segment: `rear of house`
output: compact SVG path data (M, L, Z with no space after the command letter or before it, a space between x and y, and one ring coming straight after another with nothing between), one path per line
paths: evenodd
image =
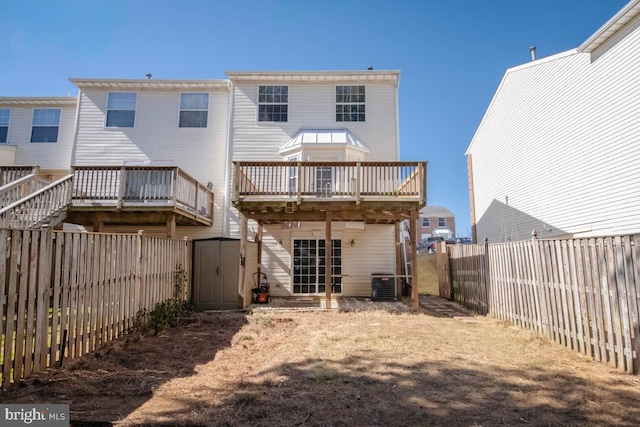
M70 79L80 89L77 128L71 164L88 179L106 181L120 174L120 167L127 166L126 193L136 192L142 203L132 203L130 207L132 214L127 216L121 206L108 212L106 199L101 210L77 204L76 210L82 209L73 219L86 225L99 224L100 229L121 232L135 232L140 228L152 234L165 235L173 220L177 228L168 233L174 237L207 238L222 235L227 176L227 125L229 110L229 93L227 80ZM213 208L206 216L212 221L200 223L196 220L187 221L189 210L168 210L164 216L153 215L160 209L159 204L166 192L180 184L193 186L199 195L205 191L197 185L206 185L213 195ZM85 204L101 204L94 199ZM199 204L191 210L204 208Z
M390 190L396 190L415 173L424 177L424 165L403 166L392 162L399 159L397 89L399 81L399 71L346 71L336 72L228 72L234 109L230 127L231 155L235 169L234 206L229 208L228 225L231 237L243 235L243 216L251 219L244 227L249 241L259 241L258 269L269 277L273 296L294 297L326 295L331 275L331 294L339 296L371 296L371 273L398 274L398 223L413 211L416 215L426 196L421 186L411 201L404 200L397 192L384 200L385 193L380 191L381 201L364 208L368 201L355 199L358 183L367 176L378 182L381 190L386 180ZM246 187L238 188L238 180L247 181ZM376 190L373 184L369 190L373 197ZM379 162L367 166L367 162Z
M491 243L529 239L533 233L542 238L561 236L582 237L640 232L640 217L636 214L640 208L640 176L635 172L640 163L640 148L637 143L637 136L640 131L640 91L636 88L640 69L640 1L633 0L578 48L508 69L467 151L473 232L476 241L488 238Z

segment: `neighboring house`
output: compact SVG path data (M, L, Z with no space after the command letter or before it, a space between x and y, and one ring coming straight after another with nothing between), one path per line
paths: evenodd
M456 236L455 222L455 215L445 207L439 206L426 206L420 210L417 228L418 230L418 236L422 239L430 237L442 237L446 239L453 238Z
M117 207L108 215L102 210L93 210L89 205L84 211L72 216L72 220L88 225L96 223L100 229L125 232L135 232L141 228L150 233L164 234L174 220L179 228L171 235L203 238L223 235L223 215L225 203L229 203L227 196L228 121L229 117L229 83L225 80L78 79L73 78L69 80L80 89L78 119L73 155L70 161L74 167L101 166L114 166L116 171L121 166L156 166L160 170L138 190L144 192L159 191L173 183L171 167L178 167L191 178L210 187L215 196L212 215L213 224L189 218L188 212L178 209L167 210L163 215L157 215L158 207L153 205L145 209L138 204L132 207L135 217L122 220L122 209ZM128 182L127 192L136 182Z
M475 241L501 242L529 239L535 232L539 238L558 237L581 237L640 232L640 176L637 172L640 161L638 138L640 131L640 91L637 86L640 73L640 0L633 0L576 49L530 62L507 70L467 150L473 235Z
M0 97L0 165L10 166L17 165L35 165L40 166L40 174L51 179L55 179L68 174L73 143L77 102L77 97Z
M74 189L67 221L95 231L132 232L143 230L150 235L194 238L194 300L205 308L230 308L249 305L255 276L267 275L272 296L293 297L372 296L372 274L403 275L405 263L399 246L402 220L418 217L418 211L426 202L426 162L399 162L398 93L399 71L364 71L282 72L228 72L227 80L69 79L80 89L72 151L65 152L67 168L74 167ZM42 164L47 158L28 158L15 164Z

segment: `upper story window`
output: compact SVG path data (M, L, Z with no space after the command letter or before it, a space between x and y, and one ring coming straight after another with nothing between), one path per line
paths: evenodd
M33 112L31 142L34 143L57 143L60 119L60 109L34 109Z
M134 127L136 109L137 99L137 93L133 92L110 92L108 95L107 118L106 123L106 127Z
M430 219L428 218L422 218L422 226L425 227L430 227Z
M288 122L288 86L259 86L258 95L258 122Z
M206 128L208 120L208 109L209 93L180 93L180 106L179 127L184 128Z
M359 86L336 86L336 122L365 122L365 85Z
M441 227L446 227L446 218L442 217L439 217L438 220L438 226Z
M9 109L0 109L0 143L7 143L8 135L8 129L10 120L11 110Z

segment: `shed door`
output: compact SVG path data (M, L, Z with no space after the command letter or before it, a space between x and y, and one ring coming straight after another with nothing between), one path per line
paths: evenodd
M239 308L240 300L238 291L239 252L240 241L209 240L211 241L196 241L194 249L194 275L193 292L194 302L200 309L232 309Z

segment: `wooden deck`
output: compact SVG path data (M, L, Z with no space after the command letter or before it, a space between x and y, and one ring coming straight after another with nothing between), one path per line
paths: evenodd
M266 223L288 221L324 221L326 211L334 211L334 221L354 221L361 220L374 223L392 223L409 217L409 211L421 208L426 204L426 162L282 162L234 162L234 184L233 205L247 217Z
M104 224L119 225L165 225L171 227L176 225L194 225L211 226L213 222L213 209L214 195L212 191L179 168L171 166L78 166L73 168L74 182L68 221L85 225L91 225L98 229Z

